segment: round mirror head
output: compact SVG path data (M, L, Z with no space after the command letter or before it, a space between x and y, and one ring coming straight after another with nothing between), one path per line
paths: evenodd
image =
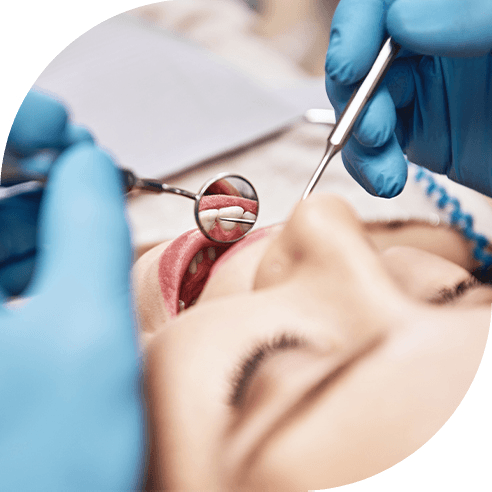
M219 175L205 184L198 194L195 204L195 216L197 224L204 235L215 242L224 243L236 242L247 234L252 228L257 220L259 205L257 193L251 183L243 177L235 175Z

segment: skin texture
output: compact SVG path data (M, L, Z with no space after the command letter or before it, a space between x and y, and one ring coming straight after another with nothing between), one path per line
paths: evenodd
M312 196L298 205L285 225L272 228L267 236L236 251L231 249L216 262L211 276L196 304L166 323L165 305L159 304L160 293L151 275L165 244L150 251L137 262L134 273L147 357L146 377L151 449L147 488L182 491L227 490L291 491L334 487L370 477L404 459L432 437L456 409L472 381L482 357L489 326L492 288L480 285L453 300L435 301L439 291L468 278L471 263L468 244L452 229L421 224L363 224L348 203L336 196ZM303 339L299 344L270 352L259 364L235 405L231 405L231 384L242 361L263 341L280 340L283 334ZM153 297L153 306L145 303Z

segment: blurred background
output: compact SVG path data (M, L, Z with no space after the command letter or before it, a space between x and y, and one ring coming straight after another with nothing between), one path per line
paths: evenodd
M147 5L121 14L98 25L74 41L49 64L34 84L40 89L57 96L69 106L74 121L89 128L121 167L129 168L142 177L160 178L173 185L197 192L203 183L219 172L241 173L255 185L260 198L259 227L284 220L297 200L324 151L330 125L308 123L303 115L311 108L331 109L324 87L324 61L328 44L330 22L337 0L175 0ZM130 195L128 210L136 245L140 247L174 237L194 227L193 203L172 195L135 195Z
M324 67L331 21L338 0L171 0L137 8L108 19L75 40L48 65L35 84L41 90L57 95L70 107L73 121L90 128L101 146L107 149L121 167L129 168L142 177L163 179L166 183L197 193L202 185L217 173L226 172L243 175L253 183L259 196L260 206L256 228L284 221L298 200L324 153L328 136L334 121L333 112L324 88ZM338 154L331 162L314 192L333 192L348 198L364 220L383 220L417 218L436 221L436 210L411 178L402 194L390 200L369 196L347 173ZM192 202L176 195L134 194L128 197L128 215L136 247L141 252L156 243L173 238L195 227ZM320 109L326 117L321 123L306 116L310 109ZM475 193L465 190L473 201ZM451 191L459 185L448 183Z

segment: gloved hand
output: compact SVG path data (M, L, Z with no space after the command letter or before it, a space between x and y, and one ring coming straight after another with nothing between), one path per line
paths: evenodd
M143 453L143 422L140 395L139 365L129 287L131 252L128 227L125 218L120 175L109 157L89 141L73 145L61 154L52 170L40 207L38 255L34 277L26 293L29 298L27 304L13 310L0 305L0 490L123 490L138 489Z
M387 197L395 196L403 189L408 172L402 152L412 161L492 197L492 55L492 2L488 0L341 0L333 18L330 41L326 64L326 84L327 92L336 112L340 114L358 82L366 75L375 59L384 39L390 34L403 48L365 112L354 128L354 133L342 153L344 164L350 174L371 194Z
M7 143L4 166L18 166L21 173L26 174L34 173L46 175L52 163L54 157L72 144L83 141L93 141L90 133L85 129L75 126L68 121L67 111L61 103L39 92L30 91L24 100L14 121ZM32 275L35 261L37 222L41 192L38 191L0 201L0 286L8 296L19 295L26 287ZM5 178L5 167L2 171L2 178ZM44 151L52 151L49 155Z

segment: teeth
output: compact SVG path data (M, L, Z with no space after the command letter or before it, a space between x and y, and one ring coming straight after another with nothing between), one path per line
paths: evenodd
M196 255L192 260L189 266L189 272L192 274L196 274L197 272L197 262Z
M185 310L185 304L183 300L179 300L179 312L183 312L181 311Z
M243 215L242 218L246 219L255 220L256 220L257 216L254 214L250 212L246 211ZM241 230L245 233L252 228L254 224L249 224L242 223L240 226Z
M199 220L206 232L209 232L212 228L218 215L219 211L220 210L214 209L207 209L209 210L204 210L200 212L199 213Z
M200 250L191 261L188 269L191 274L197 274L198 264L202 263L203 259L203 252L204 251Z
M216 257L216 253L215 248L211 247L210 246L207 250L207 253L208 257L211 261L215 261Z
M257 216L250 212L245 212L243 208L238 206L232 206L230 207L226 207L219 209L210 209L199 212L199 220L206 232L210 232L216 221L218 221L222 230L228 232L238 225L244 234L252 228L253 224L242 224L234 222L217 220L219 218L220 217L233 219L240 218L256 220ZM213 261L215 258L215 250L212 257L208 257ZM198 263L202 262L203 256L202 259L197 258Z
M228 218L242 218L244 211L243 207L235 206L225 207L218 210L219 217ZM233 222L223 221L219 221L221 228L225 231L230 231L236 227L237 223Z

